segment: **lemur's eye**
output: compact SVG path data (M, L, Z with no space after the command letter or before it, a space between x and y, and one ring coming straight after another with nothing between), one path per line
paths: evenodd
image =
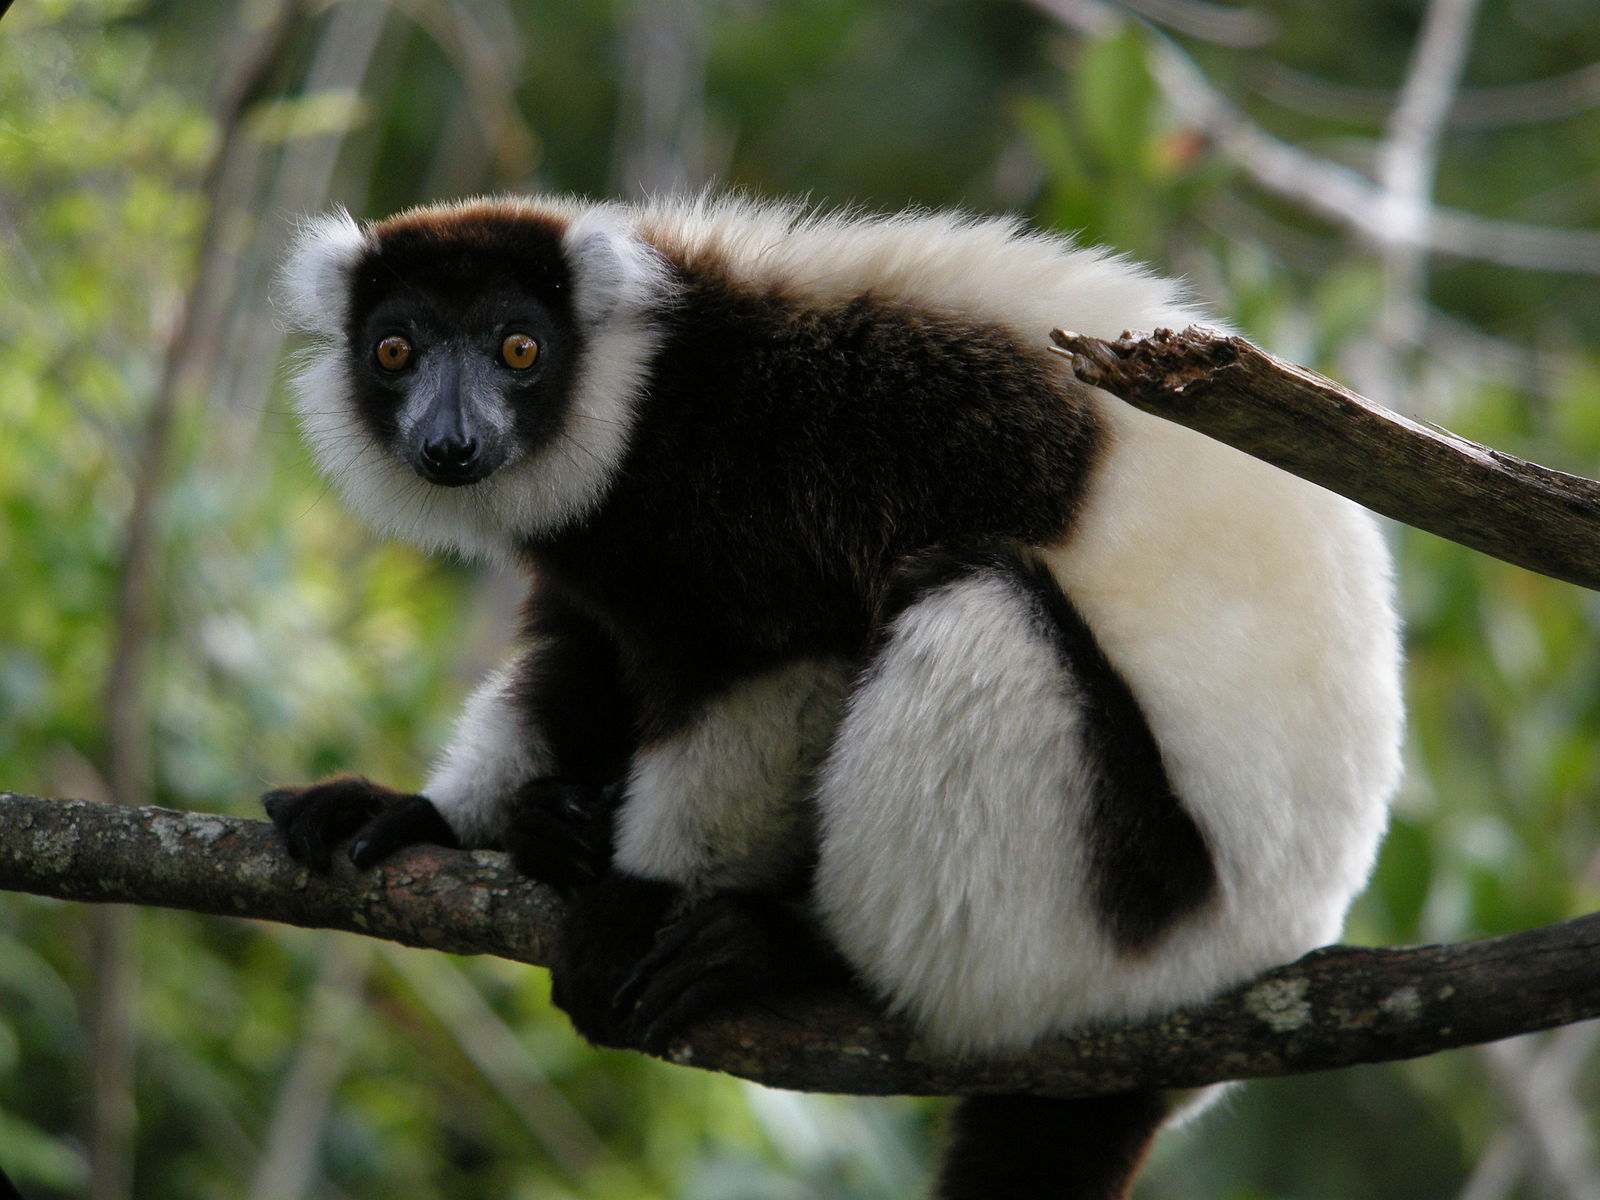
M382 339L375 348L375 357L380 367L387 371L395 372L405 367L410 360L413 352L411 344L406 338L396 335L392 335Z
M507 366L517 370L525 370L533 365L539 355L539 343L528 334L514 333L504 339L500 352L501 360Z

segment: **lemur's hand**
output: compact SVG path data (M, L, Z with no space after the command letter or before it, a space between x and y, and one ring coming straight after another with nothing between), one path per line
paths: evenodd
M457 847L457 838L432 803L423 795L403 793L358 776L341 774L310 785L282 787L263 794L262 804L283 837L290 857L316 873L331 870L333 846L349 838L348 857L358 868L367 869L400 848L420 842Z
M612 856L615 815L623 797L625 784L621 781L600 785L547 778L530 781L518 790L505 839L514 867L531 878L552 887L565 897L594 882L609 868Z

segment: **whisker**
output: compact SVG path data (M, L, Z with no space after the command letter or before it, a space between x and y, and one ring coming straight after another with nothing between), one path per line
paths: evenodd
M564 446L582 453L597 465L604 465L605 461L599 454L566 431L560 431L557 436Z
M310 498L300 512L291 517L291 524L300 524L317 507L322 504L334 487L334 482L332 478L324 478L322 486L314 496Z
M601 417L596 415L579 411L575 411L569 414L571 418L621 429L631 428L633 422Z

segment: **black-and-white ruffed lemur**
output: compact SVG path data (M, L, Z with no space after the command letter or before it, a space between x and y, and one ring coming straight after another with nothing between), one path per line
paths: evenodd
M1101 337L1195 320L1175 286L1118 259L997 220L927 213L874 218L708 196L629 205L503 198L411 211L363 228L341 213L306 226L284 274L290 318L318 340L297 375L300 417L322 467L372 523L418 543L521 563L533 579L519 646L467 701L452 741L418 795L347 777L268 793L266 805L298 860L322 869L341 840L359 867L415 841L507 849L519 868L569 895L553 997L591 1041L660 1051L696 1020L770 989L794 990L848 974L952 1054L1007 1051L1088 1022L1142 1018L1201 998L1333 939L1372 862L1399 767L1398 649L1387 552L1371 518L1348 501L1076 383L1046 337L1058 325ZM938 1194L954 1200L1121 1196L1166 1108L1160 1095L970 1098L958 1104Z

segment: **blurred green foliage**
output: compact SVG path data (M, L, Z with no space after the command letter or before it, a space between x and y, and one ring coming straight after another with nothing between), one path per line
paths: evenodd
M50 794L95 793L106 748L104 689L131 488L161 381L176 379L178 414L161 500L162 560L148 695L158 804L248 813L263 785L350 766L405 786L417 782L472 674L492 659L507 607L478 571L372 542L315 479L285 414L266 277L292 214L333 201L373 215L445 194L524 185L601 194L628 189L628 114L649 103L622 49L645 21L689 18L681 127L690 174L832 202L1014 208L1183 274L1216 311L1274 349L1338 374L1355 372L1382 326L1384 275L1372 249L1252 184L1165 102L1149 70L1152 37L1171 36L1251 119L1284 140L1365 168L1404 71L1421 10L1398 0L1263 2L1271 38L1240 48L1124 22L1094 37L1070 34L1033 6L991 0L732 0L700 6L586 0L306 4L272 40L273 2L199 5L176 0L21 0L0 29L0 787ZM909 1102L794 1097L580 1045L546 1006L543 972L365 945L354 939L152 911L138 914L136 1196L909 1198L924 1186L934 1108ZM1352 940L1453 939L1533 925L1597 907L1600 816L1600 598L1396 528L1411 661L1411 774ZM1457 1195L1511 1120L1479 1054L1251 1085L1197 1128L1164 1140L1141 1196L1407 1198ZM1477 439L1573 472L1600 474L1600 283L1591 274L1521 271L1463 259L1432 264L1429 343L1402 356L1399 403ZM0 1160L33 1200L84 1194L90 944L81 908L11 896L0 899ZM1437 197L1466 212L1549 225L1600 228L1600 111L1579 102L1502 124L1464 114L1443 142ZM1559 76L1600 60L1591 0L1511 0L1482 9L1467 91ZM268 44L244 120L221 120L218 97L260 44ZM211 270L202 353L170 346L191 290ZM1527 1169L1494 1195L1545 1195ZM1573 1102L1594 1107L1581 1070Z

